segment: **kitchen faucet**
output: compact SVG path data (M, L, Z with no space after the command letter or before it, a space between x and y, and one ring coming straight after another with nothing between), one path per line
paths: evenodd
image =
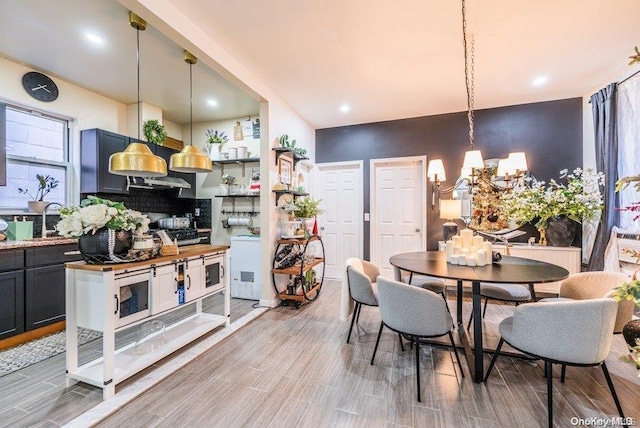
M48 208L53 205L57 205L61 207L63 207L63 205L59 203L55 202L51 202L46 205L42 212L42 238L46 238L47 236L46 221L46 213Z

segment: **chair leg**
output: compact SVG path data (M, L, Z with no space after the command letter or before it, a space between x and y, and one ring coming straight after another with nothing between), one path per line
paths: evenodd
M465 377L458 351L454 341L454 340L453 336L450 330L449 335L449 336L451 343L457 362L460 369L461 375L463 377Z
M504 340L501 336L501 338L492 358L488 369L484 379L483 381L486 382L492 371L500 351L504 343Z
M360 304L359 303L358 308L356 319L356 324L359 324L359 319L362 307L362 304Z
M356 302L354 310L352 315L352 319L348 335L347 339L347 343L349 343L351 333L356 319L357 313L359 309L360 303L358 302Z
M483 309L482 317L484 318L485 317L488 301L489 300L486 296L485 299L485 301Z
M376 354L380 339L384 324L382 321L381 323L374 350L371 361L371 365L375 364L374 363L374 359Z
M451 313L448 304L446 296L446 291L442 293L441 294L445 302L446 308L449 313Z
M562 364L561 371L561 383L563 383L565 382L566 370L566 364Z
M417 401L421 403L420 384L420 378L419 357L419 338L416 336L412 337L415 341L415 347L416 369L417 391Z
M616 392L610 376L605 362L602 362L601 366L606 379L613 398L618 411L621 418L624 420L625 418L624 414ZM625 428L628 425L624 424Z
M405 350L403 343L401 334L398 331L398 335L400 346L402 351L404 352Z
M467 326L467 330L469 330L472 322L473 320L473 309L471 312Z
M552 384L553 380L552 369L552 363L549 361L545 361L545 371L547 374L547 395L548 417L548 424L549 428L553 428L553 411Z

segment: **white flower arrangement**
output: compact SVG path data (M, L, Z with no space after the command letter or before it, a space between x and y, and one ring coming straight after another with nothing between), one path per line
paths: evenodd
M94 196L88 196L88 198L83 200L79 206L65 207L60 210L61 220L57 223L56 228L59 234L69 238L76 238L85 234L94 234L99 229L105 227L109 229L130 231L137 235L147 232L149 228L150 219L138 211L127 209L122 202L115 202Z
M604 201L600 188L604 183L604 174L588 169L576 168L571 175L566 169L560 172L560 179L566 178L566 184L559 183L552 179L548 185L543 181L533 181L530 187L525 186L516 188L502 197L499 210L509 219L521 224L537 219L536 227L540 229L547 227L547 222L551 217L565 216L579 223L596 220L600 217Z

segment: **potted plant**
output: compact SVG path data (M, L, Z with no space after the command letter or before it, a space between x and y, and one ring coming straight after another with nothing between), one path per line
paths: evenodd
M205 148L211 160L220 160L220 154L224 145L228 142L228 136L223 132L215 131L211 129L207 129L206 134L206 146Z
M221 178L222 180L221 184L219 186L219 195L224 196L229 195L229 188L236 183L236 178L233 176L229 174L223 174Z
M154 144L159 145L163 145L165 140L167 137L167 133L164 126L157 120L149 120L144 122L143 128L143 132L148 142Z
M48 203L44 201L44 197L55 188L57 187L59 183L57 179L49 175L45 175L37 174L36 177L38 181L39 185L35 195L31 194L28 189L19 188L18 190L20 193L29 195L33 200L28 202L29 211L35 213L42 213Z
M557 182L552 178L548 185L543 181L533 181L530 186L518 187L505 194L500 201L499 211L508 219L514 221L518 224L523 224L537 219L535 225L541 233L541 243L543 243L545 236L551 246L569 246L573 240L578 223L596 220L600 217L603 204L603 197L599 187L604 184L604 174L588 169L576 168L570 175L566 169L560 172L560 179L566 179L566 183Z
M623 335L627 344L629 349L629 353L621 356L621 360L635 365L640 378L640 320L631 320L623 327ZM618 301L627 300L633 300L638 308L640 308L640 279L635 278L617 287L612 297ZM640 253L636 252L628 251L635 255L640 262Z
M310 196L307 196L303 198L297 198L293 203L293 215L298 219L302 220L306 226L306 230L310 233L312 233L314 221L316 216L325 212L319 205L322 199L315 199Z

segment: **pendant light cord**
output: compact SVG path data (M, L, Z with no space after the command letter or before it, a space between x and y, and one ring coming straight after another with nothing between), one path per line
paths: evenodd
M462 0L462 19L463 41L464 50L465 72L465 81L467 100L469 131L469 138L471 150L474 150L474 111L473 113L474 105L474 61L475 53L473 36L471 39L471 53L470 70L469 67L469 63L467 41L467 30L466 13L465 0Z
M193 103L193 81L192 70L193 64L189 62L190 82L190 145L193 145L193 121L192 117Z
M137 130L138 140L142 139L141 138L140 131L141 120L140 97L140 29L138 28L136 29L137 39L137 117L138 123Z

